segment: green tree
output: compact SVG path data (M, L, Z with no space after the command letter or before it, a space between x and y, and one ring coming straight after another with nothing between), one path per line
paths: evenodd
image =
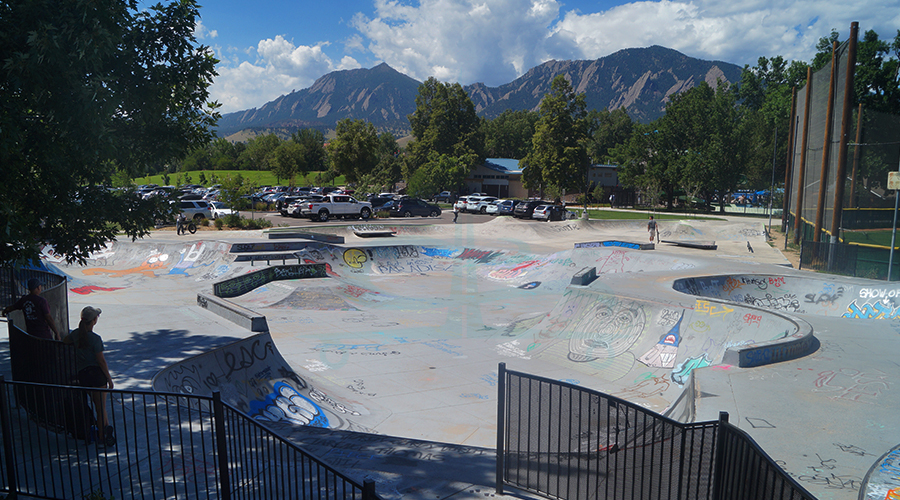
M458 82L454 84L442 83L432 77L420 85L416 100L416 111L408 117L415 140L407 146L407 158L403 174L408 180L422 166L432 161L432 153L454 157L457 162L465 160L467 172L475 168L484 158L484 136L480 118L476 114L474 104ZM441 184L441 188L458 187Z
M552 82L550 91L542 100L540 106L540 116L532 142L532 149L524 160L523 182L526 188L532 189L549 187L555 191L567 191L574 190L585 185L589 163L586 146L587 132L586 107L584 94L577 94L563 75L558 75Z
M298 172L300 167L304 160L302 146L298 143L292 140L288 140L280 143L273 152L270 163L272 172L279 183L283 179L288 180L289 185L293 186L294 178Z
M131 238L143 237L168 208L168 204L142 200L127 191L111 192L101 186L109 184L117 166L126 170L131 177L184 155L190 149L207 142L218 116L214 104L207 105L208 88L214 78L216 61L207 48L197 43L192 33L199 18L196 2L189 0L138 8L136 0L75 0L64 2L34 0L0 3L0 156L4 177L0 192L0 263L37 259L39 242L50 244L70 261L83 261L122 231Z
M297 172L304 177L311 171L321 171L327 169L326 160L327 158L324 146L324 135L321 131L314 129L303 129L294 133L290 139L300 145L301 159L298 164Z
M218 197L220 201L233 208L238 210L242 210L248 208L250 204L249 200L243 196L250 194L252 190L252 184L239 173L234 176L229 175L221 181L222 186Z
M238 160L242 170L253 170L260 171L271 170L274 157L274 152L281 143L281 140L274 134L267 134L251 138L247 143L246 147L241 153Z
M735 93L725 84L720 83L714 91L705 81L701 84L674 97L666 107L666 114L661 120L661 130L667 138L669 151L667 157L679 173L680 184L688 197L693 198L703 194L708 203L712 195L717 192L723 195L736 187L747 165L749 142L742 125L743 121L742 109L737 106ZM720 196L720 205L724 212L724 196Z
M607 109L600 111L592 110L587 117L590 138L587 144L588 154L594 163L608 163L611 149L616 146L625 142L631 135L634 123L624 107L611 111Z
M360 177L369 174L374 169L378 162L378 152L379 144L377 131L372 123L361 120L344 119L337 122L335 139L330 141L327 149L331 165L331 170L337 175L344 175L348 183L356 183Z
M379 192L387 190L393 190L394 185L401 179L403 162L400 156L400 149L394 136L390 133L383 133L378 136L378 162L374 169L368 174L361 176L358 180L358 188L365 189L375 192Z
M532 145L532 139L539 116L537 112L526 110L505 110L497 117L492 120L483 121L485 144L485 156L492 158L504 158L521 159L528 155Z
M667 207L672 208L675 190L679 183L680 175L676 164L669 157L672 150L664 133L660 133L662 118L650 124L636 124L631 135L626 141L610 150L610 158L618 167L617 171L619 183L624 186L638 188L641 192L643 203L652 206L656 204L659 193L665 194Z

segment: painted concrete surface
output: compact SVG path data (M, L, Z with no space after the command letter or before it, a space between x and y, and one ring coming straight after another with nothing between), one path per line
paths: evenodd
M231 301L267 316L269 335L246 340L252 346L230 347L181 363L188 355L211 351L250 333L195 305L197 292L211 292L212 283L263 267L235 261L230 244L264 242L263 233L214 234L215 240L182 239L160 233L138 243L114 244L83 266L55 265L71 277L69 298L73 314L89 303L105 309L98 330L116 348L108 353L118 386L146 387L157 370L175 366L156 379L172 390L189 390L174 372L197 373L195 390L221 390L231 402L266 420L336 465L376 479L380 488L406 498L482 496L492 481L490 449L495 443L497 363L503 361L512 369L572 382L631 400L664 413L682 393L687 376L697 376L697 419L714 418L719 409L733 412L731 421L749 431L787 470L821 498L855 498L868 468L900 441L896 421L895 368L888 356L897 349L892 322L861 318L894 318L892 291L882 283L839 279L790 270L783 256L764 242L761 220L661 222L662 239L717 242L717 250L709 251L658 244L653 251L627 248L648 238L644 221L570 221L544 224L498 219L486 224L432 226L364 225L394 232L391 238L357 238L353 228L323 225L316 230L345 237L345 245L310 242L296 254L302 262L327 264L329 278L271 282ZM814 354L774 365L740 369L739 353L808 337L810 327L822 344ZM811 456L826 448L857 457L851 465L824 457L818 467L836 476L854 476L839 487L811 471ZM584 287L570 284L572 275L587 267L595 267L599 279ZM222 376L235 365L222 356L234 351L259 364ZM616 241L624 245L574 248L578 242ZM822 395L839 387L851 390L851 396ZM864 403L846 398L873 393ZM435 470L424 476L417 472L427 465ZM139 363L128 351L141 352Z

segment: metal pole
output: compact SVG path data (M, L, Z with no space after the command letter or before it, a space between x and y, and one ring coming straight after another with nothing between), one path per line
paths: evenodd
M219 497L223 500L231 500L231 485L229 473L229 461L227 453L227 439L225 427L225 420L224 407L220 393L217 391L213 393L213 417L214 415L216 445L218 462L217 464L219 476Z
M4 379L4 376L0 375L0 426L2 426L3 447L4 457L6 462L7 484L8 491L14 496L18 491L16 469L17 471L17 464L13 446L13 441L11 425L9 414L9 403L6 389L7 385ZM12 322L9 327L12 328Z
M774 192L775 170L776 166L777 146L777 125L775 129L773 151L773 160L771 185L770 189L769 204L769 213L768 232L767 239L770 239L772 230L771 227L773 207Z
M892 230L892 234L890 250L889 255L889 263L887 277L886 281L891 281L892 271L892 266L895 244L897 224L897 217L898 207L900 207L900 192L895 191L895 207L893 219ZM898 171L900 171L900 164L898 164Z
M496 466L496 472L495 489L497 494L502 495L504 492L503 486L505 477L504 473L505 465L504 461L505 451L504 447L505 439L505 423L506 417L505 412L506 390L506 364L501 362L498 366L498 394L497 427Z

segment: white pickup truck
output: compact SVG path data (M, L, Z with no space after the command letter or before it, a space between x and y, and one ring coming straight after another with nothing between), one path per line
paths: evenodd
M300 212L300 216L323 222L327 221L331 218L354 218L369 219L373 212L371 203L358 201L350 196L346 195L327 195L321 200L310 201L301 205Z

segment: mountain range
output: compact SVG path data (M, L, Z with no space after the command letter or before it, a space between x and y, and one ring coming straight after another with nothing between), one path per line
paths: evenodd
M585 94L588 109L616 109L625 107L634 120L647 123L662 115L669 97L706 81L713 86L720 80L730 83L738 82L743 68L731 63L700 60L661 46L625 49L596 60L549 61L535 67L514 81L493 88L481 83L464 86L479 114L492 119L506 110L537 110L541 99L550 89L552 80L559 74L565 74L576 91ZM247 129L254 132L279 131L288 133L301 128L334 129L337 122L345 118L362 119L373 123L379 130L393 132L397 137L409 134L410 127L407 117L415 111L415 100L420 82L382 63L372 68L337 71L321 76L311 87L284 95L257 108L225 114L220 118L217 133L222 138Z

